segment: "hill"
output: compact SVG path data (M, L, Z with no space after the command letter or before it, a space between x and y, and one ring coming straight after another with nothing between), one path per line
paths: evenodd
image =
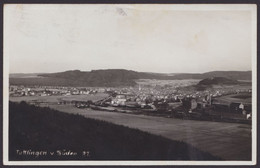
M84 72L77 70L73 71L69 71L57 73L45 74L40 75L40 76L45 77L56 78L63 79L67 79L75 81L76 79L80 85L97 86L131 86L135 85L134 79L137 79L137 73L133 71L130 71L118 69L119 70L95 70L88 72Z
M64 113L49 108L37 107L26 104L25 102L17 103L9 102L9 119L9 157L11 161L18 160L24 161L29 160L219 160L221 159L211 155L183 142L170 140L162 137L139 131L139 130L117 125L102 121L86 118L82 116ZM47 155L40 155L37 157L33 155L18 155L16 150L28 150L33 151L45 151L49 152ZM78 155L57 155L56 150L64 150L76 152ZM88 151L90 153L86 156L81 153L84 151ZM51 152L55 152L54 156L49 154Z
M140 79L149 79L166 80L197 79L202 79L214 77L225 77L236 80L251 80L251 71L217 71L200 74L193 74L189 73L177 74L156 73L140 72L122 69L108 69L104 70L81 71L77 70L55 73L37 74L37 77L31 77L33 76L28 77L28 75L22 74L22 77L19 77L19 74L10 74L10 84L17 85L44 85L75 86L80 86L87 87L85 86L102 87L109 87L128 86L132 86L136 85L135 80Z
M191 74L193 73L188 73L178 74L173 77L176 79L202 79L214 77L223 77L232 79L237 80L251 80L252 78L252 71L211 71L213 72L201 73L197 73Z
M211 78L207 78L202 80L197 84L200 85L231 85L237 84L241 83L236 80L231 79L223 77L213 77Z
M202 91L210 89L219 88L224 88L229 87L237 88L246 87L251 88L252 83L249 81L240 81L224 77L213 77L209 78L206 78L198 82L198 84L184 87L181 87L182 90L191 91Z
M27 77L23 74L20 78L19 75L13 75L15 74L10 75L10 84L17 85L48 85L71 86L80 86L107 87L128 86L132 86L136 85L135 79L153 79L168 80L174 78L165 74L155 73L138 72L129 70L119 69L109 69L105 70L101 70L83 71L76 70L54 73L38 74L38 77L33 78L31 77Z

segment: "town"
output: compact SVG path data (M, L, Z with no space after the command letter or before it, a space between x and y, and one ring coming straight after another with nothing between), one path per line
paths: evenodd
M116 88L110 87L73 87L51 86L22 86L10 85L9 92L10 98L26 98L36 98L28 102L30 104L47 106L51 103L61 105L67 104L75 106L75 108L90 108L94 110L110 111L127 113L159 116L172 118L171 117L186 119L208 120L219 121L238 122L247 123L251 123L251 115L252 111L251 94L252 90L249 88L239 88L232 87L206 90L202 91L192 91L183 87L161 86L157 85L153 87L140 84L134 87L120 87ZM57 101L52 102L48 101L49 97L53 97ZM37 99L37 97L45 98L44 101Z

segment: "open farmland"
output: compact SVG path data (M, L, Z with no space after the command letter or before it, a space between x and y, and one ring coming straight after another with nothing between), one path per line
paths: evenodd
M10 101L17 102L24 101L29 102L38 101L36 102L53 103L57 103L61 100L71 101L73 100L77 100L86 101L90 100L94 102L99 100L103 99L109 95L105 93L98 93L96 94L82 95L78 95L58 96L32 96L14 97L9 97Z
M108 95L101 93L103 94L88 95L54 96L42 96L14 97L10 97L10 100L16 102L25 101L30 102L36 100L46 102L49 107L63 112L82 115L88 118L92 118L105 121L116 124L138 129L147 132L157 135L160 135L169 139L183 141L194 146L203 151L211 153L212 155L220 157L225 160L251 160L251 125L232 123L202 121L184 120L173 118L167 118L150 116L140 115L135 115L123 113L100 111L89 109L78 109L71 105L58 105L57 103L59 99L73 100L77 99L93 100L91 101L102 99Z
M82 115L88 118L92 118L105 121L116 124L138 129L147 132L158 135L174 140L178 140L186 142L194 146L203 151L211 153L212 155L220 157L225 160L251 160L251 126L242 124L230 123L215 122L201 121L185 120L169 118L156 117L141 115L134 115L122 113L111 112L97 111L89 109L77 109L70 105L50 105L49 107L63 112Z
M76 95L64 96L60 99L62 100L69 101L77 100L75 101L88 101L90 100L94 102L97 101L104 99L106 97L108 97L108 94L104 93L96 93L98 94L82 95Z
M243 83L245 84L240 84L226 85L213 85L212 88L217 89L228 90L232 89L233 90L245 90L252 89L252 84L250 83Z
M176 87L196 85L200 80L196 79L192 79L176 80L166 80L150 79L139 79L135 81L138 84L143 85L156 86L165 86L165 85L167 86Z
M9 106L10 108L9 114L10 120L9 128L10 132L9 137L9 159L13 161L40 160L221 160L220 158L199 150L190 145L183 142L170 140L159 136L149 134L136 129L132 129L102 121L87 118L77 115L63 113L52 109L33 106L31 106L23 102L21 103L16 103L10 102ZM29 152L25 149L30 149Z
M238 103L251 104L252 102L252 97L251 93L243 93L239 94L234 94L223 96L216 98L215 99L221 102L234 103Z

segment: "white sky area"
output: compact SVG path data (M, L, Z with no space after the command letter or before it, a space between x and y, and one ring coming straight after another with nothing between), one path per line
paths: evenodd
M125 69L143 72L174 73L200 73L218 70L251 70L252 40L252 13L255 6L245 5L160 5L106 5L102 4L96 5L60 5L38 5L34 4L22 5L10 4L4 6L4 58L9 58L10 73L37 73L42 72L47 73L78 69L84 71L99 69Z

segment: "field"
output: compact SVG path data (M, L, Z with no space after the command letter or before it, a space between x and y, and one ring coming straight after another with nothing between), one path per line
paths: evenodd
M72 114L77 114L82 115L88 118L92 118L105 121L119 125L127 126L128 127L137 129L157 135L163 136L172 140L176 140L183 141L194 146L203 151L211 153L212 155L220 157L225 160L251 160L251 126L243 124L231 123L214 122L204 121L184 120L172 118L167 118L150 116L142 115L134 115L123 113L110 112L100 111L96 111L89 109L77 109L72 106L68 105L51 105L48 107L64 112Z
M191 79L175 80L166 80L150 79L140 79L135 81L136 83L141 85L158 86L170 86L175 87L196 85L200 80L196 79Z
M218 100L216 101L231 103L237 103L252 104L252 97L251 93L242 93L238 94L234 94L225 96L222 96L214 99Z
M140 131L136 129L131 129L126 127L113 124L107 122L90 119L77 115L68 114L47 108L31 106L23 102L19 104L10 102L9 107L10 107L9 116L10 120L9 131L9 156L10 160L19 160L23 161L32 160L220 160L220 158L212 156L208 153L199 150L190 145L183 142L170 140L165 138Z
M99 111L88 109L78 109L71 105L58 105L57 103L59 98L63 98L65 97L53 96L45 97L10 97L11 101L19 102L23 100L30 101L39 99L39 100L47 102L54 102L52 103L47 103L50 108L58 110L62 112L73 114L78 114L88 118L91 118L109 122L117 125L121 125L147 132L155 135L159 135L172 140L182 141L194 146L202 151L208 152L225 160L251 160L251 125L232 123L213 122L205 121L182 120L180 119L149 116L141 115L134 115L122 113ZM69 96L66 99L74 100L75 96ZM90 95L86 95L85 99L89 98L94 99ZM102 98L102 95L97 95L96 99ZM231 96L227 96L228 99L235 99Z
M75 100L76 101L88 101L90 100L94 102L97 101L101 100L109 96L108 94L104 93L96 93L98 94L82 95L73 95L62 97L61 100L71 101Z
M213 86L212 88L216 89L229 90L247 90L252 89L252 84L250 83L245 83L245 84L227 85L213 85Z
M252 96L247 94L244 94L240 95L236 95L231 98L245 99L249 99L250 97L250 100Z
M57 103L61 100L71 101L73 100L86 101L90 100L94 102L102 99L108 96L108 94L104 93L99 93L95 94L83 95L78 95L60 96L32 96L14 97L9 97L10 101L17 102L23 101L30 102L34 101L48 103Z

